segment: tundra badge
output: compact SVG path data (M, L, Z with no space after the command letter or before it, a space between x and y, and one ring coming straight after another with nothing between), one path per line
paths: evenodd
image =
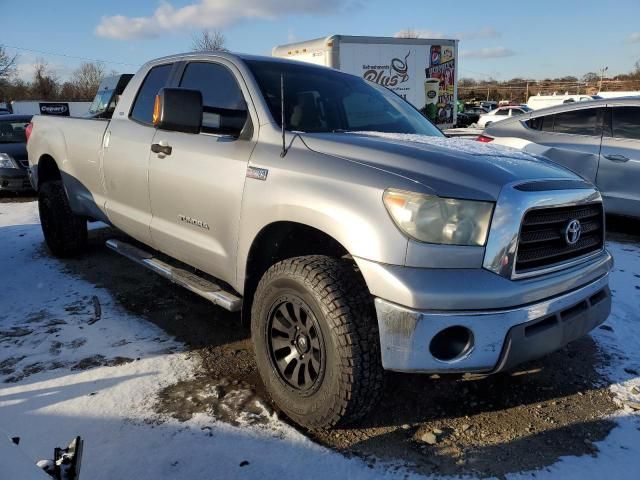
M268 174L268 169L261 168L250 166L248 166L247 169L246 177L264 181L266 181Z
M209 230L210 228L208 224L200 220L187 216L180 214L179 213L178 217L181 221L204 229Z

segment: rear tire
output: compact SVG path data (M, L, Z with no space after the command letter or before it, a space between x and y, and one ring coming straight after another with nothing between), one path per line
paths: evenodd
M38 200L41 225L46 243L53 255L60 257L67 257L74 256L85 250L87 242L87 223L85 219L74 214L71 209L62 181L57 180L44 183L39 190L39 196Z
M350 423L367 414L378 402L383 390L384 378L381 360L377 320L371 296L362 278L351 264L342 260L324 256L305 256L287 259L272 266L263 276L256 290L252 310L251 331L259 372L272 401L296 423L309 428L324 428Z

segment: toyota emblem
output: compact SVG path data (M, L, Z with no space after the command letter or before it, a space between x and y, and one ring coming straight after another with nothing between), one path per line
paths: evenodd
M580 221L576 219L572 219L567 225L564 232L565 242L566 240L567 245L575 245L579 240L581 236L581 231L582 229Z

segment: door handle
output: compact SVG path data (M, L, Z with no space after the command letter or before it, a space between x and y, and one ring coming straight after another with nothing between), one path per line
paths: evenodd
M629 158L623 155L617 154L612 154L608 155L604 155L605 158L611 161L616 162L625 162L629 161Z
M168 145L164 145L159 143L155 143L151 145L151 150L153 153L165 155L171 155L172 151L172 147Z

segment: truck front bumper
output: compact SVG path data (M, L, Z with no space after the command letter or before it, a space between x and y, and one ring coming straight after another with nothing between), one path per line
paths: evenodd
M388 370L408 372L441 373L467 372L492 373L508 369L522 362L543 356L584 335L607 319L611 308L611 296L608 284L608 272L575 289L553 297L515 307L490 309L467 310L463 302L457 310L418 310L404 307L380 298L375 299L380 335L383 367ZM476 285L474 290L482 290L482 285Z

